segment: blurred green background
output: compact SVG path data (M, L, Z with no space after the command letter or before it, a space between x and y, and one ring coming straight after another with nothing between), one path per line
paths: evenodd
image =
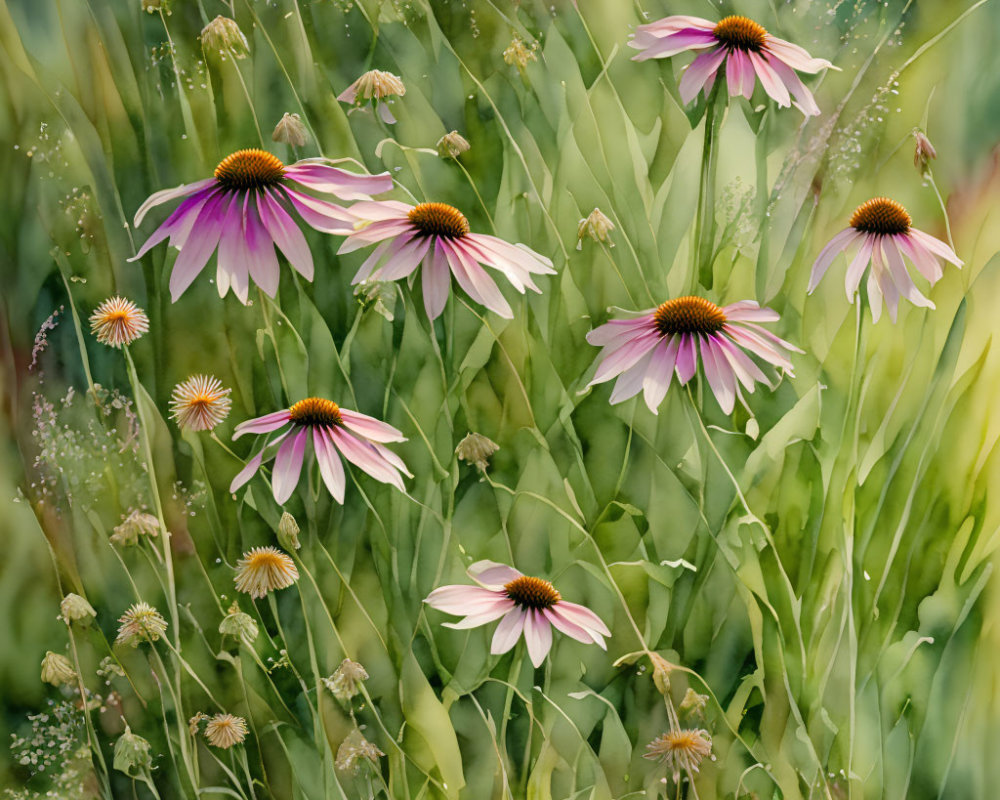
M109 640L126 605L162 592L153 556L114 556L106 534L147 491L124 431L128 409L102 421L87 409L83 347L95 382L128 394L124 361L72 325L115 291L147 309L152 333L133 348L140 376L156 410L156 466L173 533L188 658L224 704L261 722L247 751L274 796L362 796L367 787L335 783L329 764L351 721L285 669L234 680L256 669L248 655L219 659L219 611L233 600L231 565L245 548L272 542L280 511L259 484L236 503L225 490L239 463L205 438L181 437L165 416L171 387L194 371L210 371L234 388L234 412L219 432L309 394L325 394L404 429L413 501L360 478L341 509L320 492L302 490L287 506L303 525L303 562L317 574L261 613L282 620L294 665L312 677L329 674L345 654L328 618L372 676L369 689L386 727L357 710L387 757L386 778L398 796L588 796L655 796L663 772L640 755L666 721L646 663L613 668L613 659L642 648L625 618L619 588L649 647L702 676L715 697L702 724L715 736L715 760L702 766L699 796L989 798L999 781L996 665L1000 603L991 574L1000 520L996 497L1000 359L993 345L1000 245L1000 4L994 2L706 2L399 0L176 1L150 14L139 0L0 0L0 121L3 392L0 593L0 739L60 695L37 679L43 653L65 648L65 626L55 618L62 591L85 591ZM206 274L173 306L165 289L172 257L162 245L140 264L125 263L153 228L130 229L133 212L151 192L205 177L229 151L263 144L281 157L353 157L373 172L389 169L408 195L456 204L473 225L552 256L558 271L539 295L517 300L513 322L477 314L454 299L435 330L399 295L392 323L359 305L348 284L365 253L336 258L337 240L308 231L318 270L312 286L283 273L279 304L291 324L264 331L260 309L218 297ZM748 16L840 67L810 82L824 115L812 120L764 101L733 103L722 125L717 191L718 252L709 297L723 303L751 297L782 312L776 332L804 348L795 378L749 399L761 435L749 436L746 409L727 419L704 392L704 428L676 384L657 418L632 402L610 408L607 385L584 393L596 352L582 338L614 308L648 308L690 284L688 238L697 194L703 104L682 108L675 87L685 57L635 64L625 43L632 26L673 13ZM931 294L936 311L903 307L898 324L857 322L841 290L842 261L811 298L804 294L813 258L861 201L885 193L907 206L917 228L946 237L942 205L912 164L913 127L923 127L939 153L932 165L964 269L949 269ZM469 560L511 558L522 571L551 578L613 625L610 654L560 641L547 669L533 676L508 658L486 662L487 632L449 632L420 602L436 584L462 582ZM155 745L158 776L169 776L173 710L161 714L145 656L123 658L144 708L119 680L97 675L102 636L92 631L86 645L91 691L121 691L124 705L96 713L106 746L120 734L119 710ZM336 95L369 67L401 74L407 86L391 129L336 102ZM198 33L218 13L235 17L249 40L249 59L221 61L200 49ZM486 483L452 450L469 429L501 443ZM577 221L597 205L615 221L614 247L576 240ZM283 112L301 113L312 138L299 154L269 139ZM434 143L455 128L473 144L458 164L437 157ZM495 733L507 699L500 678L521 692L507 737ZM27 772L0 748L0 784L21 785ZM523 70L503 62L514 35L535 49ZM33 366L36 331L59 308L46 348ZM183 796L182 780L163 777L162 796ZM189 682L187 716L208 703ZM310 728L310 702L327 706L322 726ZM697 570L663 566L683 557ZM115 773L115 793L132 791Z

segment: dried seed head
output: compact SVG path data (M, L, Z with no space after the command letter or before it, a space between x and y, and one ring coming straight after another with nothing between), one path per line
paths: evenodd
M643 757L666 764L676 783L680 778L681 772L686 773L689 778L698 771L701 761L711 753L712 744L710 734L702 729L675 729L667 732L648 744Z
M363 666L358 662L345 658L335 672L330 677L322 679L324 683L339 701L348 701L359 693L359 687L362 681L368 679L369 675Z
M247 646L251 645L258 636L259 631L256 621L248 614L241 611L235 600L228 610L226 615L220 623L219 628L220 634L237 637Z
M587 237L599 242L608 243L612 248L615 244L610 241L610 234L615 228L614 223L596 207L586 218L580 220L578 224L578 239L577 250L582 250L582 240Z
M389 72L378 70L370 70L358 78L354 85L356 92L356 101L374 99L378 100L388 97L405 95L406 89L401 78Z
M451 131L443 136L439 139L436 146L439 154L442 157L456 158L463 153L467 152L471 147L470 143L461 135L456 131Z
M254 599L262 598L270 592L288 587L298 580L299 574L293 560L285 553L272 546L255 548L247 552L237 563L237 573L235 577L236 590L249 594Z
M67 624L77 621L89 620L96 617L96 611L87 600L77 594L71 593L65 596L60 604L60 618Z
M120 296L117 296L106 300L99 305L90 317L91 331L100 343L118 349L133 342L149 330L149 321L145 313L132 302Z
M204 27L200 36L201 43L207 53L218 53L224 58L227 53L237 59L244 59L249 54L249 46L247 40L235 20L219 15Z
M284 511L279 522L277 534L279 542L284 548L292 550L298 550L301 546L298 537L300 529L294 517L289 512Z
M68 658L62 655L51 651L47 651L41 663L41 680L56 687L73 683L77 677L76 672Z
M133 509L123 521L113 529L113 533L109 538L112 543L122 546L133 546L137 544L140 536L157 537L160 530L159 520L153 515Z
M361 764L365 759L373 764L377 764L378 758L385 755L378 747L367 740L359 729L355 728L339 746L335 760L335 769L355 775L360 771Z
M217 714L209 719L205 727L204 735L211 745L223 749L228 749L243 742L247 734L247 727L244 718L228 714Z
M524 70L529 61L538 61L535 52L537 48L537 42L532 43L530 49L526 46L523 40L519 36L515 35L510 43L503 52L503 58L506 64L513 66L517 66L519 70Z
M298 114L286 112L276 126L272 134L272 141L288 144L297 147L304 146L308 138L305 126Z
M165 634L167 627L167 622L157 610L144 602L140 602L131 606L119 619L119 630L114 645L126 645L136 648L140 642L154 642L158 640Z
M746 17L732 15L724 18L713 29L714 36L721 44L731 49L737 49L746 52L759 52L763 49L766 42L767 32L762 26Z
M481 434L470 431L460 442L454 451L458 458L477 467L484 472L489 465L489 458L499 450L499 445Z

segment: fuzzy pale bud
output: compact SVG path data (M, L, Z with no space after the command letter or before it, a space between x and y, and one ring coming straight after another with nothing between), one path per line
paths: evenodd
M61 613L59 618L63 620L66 624L70 624L75 621L88 621L96 617L96 611L86 599L74 593L70 593L65 596L60 604L60 609Z
M243 59L249 54L248 42L235 20L219 15L202 29L200 37L203 48L208 52L220 53L223 57L229 53L234 59Z
M48 650L41 664L41 680L56 687L73 683L76 679L77 675L70 661L64 656Z
M234 602L228 610L227 614L220 623L219 628L220 634L236 637L248 646L254 642L259 632L258 626L254 619L247 613L240 611L238 604Z
M936 159L937 154L935 149L925 134L918 128L914 128L913 135L915 140L914 161L914 165L919 170L922 175L927 173L929 169L929 163L932 159Z
M298 536L300 529L295 519L290 513L286 511L282 515L278 527L277 537L282 546L290 550L298 550L301 546Z
M367 680L369 676L363 665L350 659L345 659L331 677L322 679L324 683L338 700L345 701L349 700L358 694L361 682Z
M288 144L297 147L303 147L308 139L308 135L305 126L300 117L297 113L285 113L274 129L272 136L272 141Z
M451 131L443 136L439 139L436 146L439 154L442 158L456 158L463 153L467 152L471 147L470 143L460 134L456 131Z
M476 466L484 472L489 465L489 458L499 449L499 445L479 433L469 432L461 441L456 448L455 452L458 458Z
M592 212L585 218L580 220L578 224L578 241L576 249L581 251L583 238L588 237L598 242L607 243L613 248L614 243L610 241L610 233L616 229L613 222L596 207Z

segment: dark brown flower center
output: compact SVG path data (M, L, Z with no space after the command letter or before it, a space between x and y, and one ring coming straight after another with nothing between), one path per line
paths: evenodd
M333 426L341 423L341 416L339 406L332 401L323 398L311 397L295 403L289 410L291 421L296 424L304 426Z
M275 185L280 182L285 173L285 166L277 157L266 151L258 149L244 149L233 153L225 158L217 167L214 173L215 178L223 188L230 190L246 190L263 188Z
M470 232L470 226L466 217L457 209L444 203L431 202L418 204L408 214L408 218L417 228L422 236L438 236L450 239L456 239L461 238Z
M865 233L880 234L902 234L907 232L911 225L911 218L905 209L898 203L888 198L878 197L868 201L857 208L851 218L850 225L857 230Z
M721 44L731 49L759 52L763 49L766 40L767 32L761 25L746 17L733 15L723 18L713 29L714 36Z
M523 608L534 609L543 609L550 608L561 600L561 596L550 582L536 577L522 576L508 583L504 587L507 597Z
M654 319L657 330L663 335L682 334L709 334L719 332L727 321L723 310L717 305L700 297L688 296L668 301L659 306L654 313Z

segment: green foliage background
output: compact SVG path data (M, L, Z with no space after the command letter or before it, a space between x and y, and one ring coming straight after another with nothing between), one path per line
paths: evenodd
M94 630L73 634L90 691L121 693L121 705L91 714L109 771L95 770L93 790L127 797L132 783L109 766L123 718L152 743L161 797L192 796L192 771L205 792L241 797L657 797L665 769L640 757L667 719L646 658L615 660L648 649L691 671L673 673L675 702L688 686L711 695L703 722L715 745L696 782L699 797L987 798L1000 779L995 671L1000 603L990 577L997 540L998 357L992 343L1000 278L1000 83L997 2L606 0L388 2L172 0L169 15L144 13L139 0L0 0L0 126L4 427L0 579L0 735L60 694L37 680L41 657L68 645L57 602L67 590L85 594L99 612ZM365 253L336 257L337 238L306 232L318 264L313 285L284 269L277 308L219 298L205 273L175 305L165 289L173 254L161 245L140 264L125 263L151 229L131 230L132 213L151 192L206 177L229 151L262 144L286 160L321 154L393 171L398 197L451 202L473 225L551 256L558 271L536 296L516 297L512 322L453 299L433 329L404 289L391 322L359 305L348 284ZM722 303L752 297L782 313L775 330L807 351L773 394L763 387L729 419L696 380L691 394L674 384L657 417L636 401L609 407L607 385L585 392L596 353L583 336L619 309L648 308L692 286L690 240L701 163L704 101L684 109L675 89L684 57L635 64L625 43L632 26L673 13L715 16L741 12L841 68L809 81L824 114L813 120L764 100L732 102L721 125L716 203L718 246L707 296ZM410 440L398 449L415 475L407 497L357 474L342 508L312 481L287 504L302 526L301 582L254 610L266 631L251 650L220 639L217 624L233 599L232 564L249 547L273 543L280 512L260 478L235 500L225 491L240 463L206 436L181 435L165 417L173 385L202 370L233 386L234 411L218 433L227 442L234 424L310 395L327 396L400 426ZM940 156L932 165L964 269L948 269L931 294L936 311L903 306L898 324L858 316L840 288L841 262L812 297L805 294L812 259L861 201L884 193L906 205L917 227L945 238L943 207L912 165L913 126L925 128ZM488 557L553 580L566 599L591 606L613 629L609 653L558 637L550 660L534 674L518 653L489 657L491 628L454 632L420 602L436 585L466 582L465 566ZM175 617L157 544L115 552L106 536L136 502L152 502L144 475L127 454L84 454L90 442L115 439L127 422L97 416L84 397L90 381L131 394L125 360L73 324L116 291L147 309L152 331L132 348L160 492L174 543ZM332 766L352 719L320 683L349 654L372 675L352 713L385 754L377 776L347 777ZM94 674L125 607L141 599L161 608L179 635L186 667L165 646L118 654L127 676L106 684ZM348 114L334 97L369 67L399 73L408 87L390 131L369 114ZM252 736L231 762L186 737L186 719L198 710L247 716ZM249 38L250 58L221 61L202 52L196 35L217 14L233 15ZM35 391L55 402L61 424L93 435L59 443L41 466L32 408ZM486 478L453 457L456 444L471 429L501 444ZM269 131L286 110L302 114L314 138L299 154L271 142ZM615 221L614 247L576 239L577 221L597 205ZM458 163L437 157L434 142L456 128L473 144ZM40 365L30 370L34 334L55 309L64 306ZM523 71L505 64L501 53L515 34L538 47ZM0 781L19 787L28 773L2 753ZM39 476L64 467L44 497Z

